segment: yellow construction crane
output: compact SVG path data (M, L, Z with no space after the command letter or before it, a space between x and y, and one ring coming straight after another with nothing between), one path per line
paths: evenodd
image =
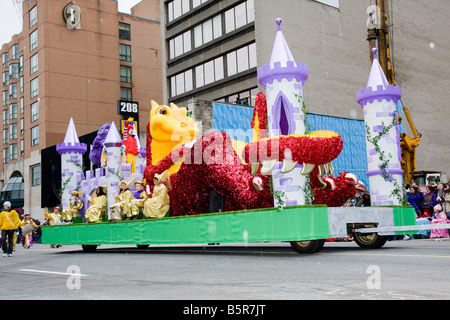
M373 59L372 52L372 48L378 47L378 58L381 66L390 84L396 85L394 68L392 63L390 35L390 25L389 4L390 0L375 0L376 4L370 7L368 11L370 15L368 23L368 33L369 49L371 60ZM414 172L416 172L416 149L420 144L421 135L417 130L412 120L411 116L407 107L402 104L403 111L413 134L413 138L409 137L406 133L400 133L400 140L402 159L402 169L404 170L403 179L405 184L411 184L413 179ZM399 124L402 121L401 116L399 116Z

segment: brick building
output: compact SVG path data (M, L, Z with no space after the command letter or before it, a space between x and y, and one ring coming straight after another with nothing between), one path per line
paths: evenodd
M118 12L118 2L113 0L79 0L72 3L68 0L25 0L22 5L23 19L23 30L1 47L2 65L2 113L2 162L0 166L0 180L4 186L2 200L12 200L13 206L22 207L36 217L41 217L41 184L43 180L41 174L41 151L63 141L70 118L73 118L79 136L95 132L105 123L114 121L119 125L121 117L118 113L118 100L123 100L139 102L139 115L140 131L145 133L150 107L150 99L161 100L161 44L159 14L159 2L155 0L146 0L133 8L130 14ZM24 182L20 188L7 182ZM6 190L9 184L13 190Z

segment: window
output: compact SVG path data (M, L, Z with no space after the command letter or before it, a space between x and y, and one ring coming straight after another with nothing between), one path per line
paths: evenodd
M20 100L20 113L23 114L24 112L24 97L21 97Z
M9 150L10 156L10 160L16 160L18 155L17 152L17 143L16 145L15 143L10 145L10 152Z
M119 22L119 39L126 40L131 40L130 27L130 25L126 23Z
M12 59L19 59L19 44L14 44L12 47Z
M9 89L10 99L16 99L17 97L17 83L12 83L9 85Z
M39 84L38 79L37 77L32 80L31 79L30 86L30 98L32 98L38 95L39 93Z
M17 119L17 103L13 103L11 104L10 105L10 119Z
M194 47L198 47L215 39L222 36L222 24L221 15L217 15L212 19L210 19L195 27L194 30Z
M3 53L2 58L3 63L2 66L4 67L8 67L9 61L9 54L10 53L7 52Z
M39 118L39 101L37 101L31 104L31 122L37 121Z
M25 145L25 140L21 139L23 140L20 140L21 156L24 156L25 154L25 149L24 151Z
M17 139L17 123L11 123L10 126L10 139L12 140Z
M249 23L254 21L254 0L248 0L225 12L225 32L227 33L239 28Z
M170 22L175 19L186 13L190 10L189 4L190 0L176 0L169 2L167 6L168 22Z
M23 56L22 54L19 58L19 72L23 72L24 60Z
M6 91L3 91L3 106L7 106L9 103L9 94L8 90L4 90Z
M31 167L31 184L32 186L36 186L40 185L41 177L41 170L40 165L35 166Z
M34 6L29 12L29 26L30 28L34 26L37 22L37 6Z
M175 96L181 94L182 94L193 89L193 79L192 70L188 70L186 71L178 74L172 77L171 78L171 96Z
M120 80L121 82L130 83L132 82L131 71L131 67L129 66L120 66Z
M251 44L251 45L241 48L228 54L227 55L227 69L228 73L227 76L230 76L257 66L256 55L256 48L255 44Z
M172 59L189 51L192 49L191 40L191 31L188 31L170 40L169 41L169 47L170 59Z
M8 148L4 148L3 151L3 163L6 164L8 163L9 159L9 150Z
M131 61L131 45L119 44L120 50L120 60L125 61Z
M132 90L131 88L121 87L121 100L132 101Z
M38 45L38 31L37 29L31 33L29 37L30 41L30 51L33 51Z
M220 57L213 60L207 62L202 65L200 65L195 68L196 80L196 86L197 88L214 82L220 80L224 78L224 74L223 57Z
M21 118L20 121L20 134L23 135L24 133L24 118Z
M5 87L9 85L9 73L10 72L6 71L4 72L3 73L2 79L3 85L3 87Z
M36 127L31 128L31 146L34 146L39 144L39 126L34 126Z
M193 5L192 3L193 8L194 8L208 1L209 0L192 0Z
M3 144L8 144L9 142L9 129L3 129Z
M31 57L30 60L30 74L32 74L38 71L38 53L37 53Z
M15 79L19 78L19 63L11 63L9 66L9 75L10 79Z
M3 111L3 125L5 125L9 124L9 111L10 110L6 109L4 110Z
M24 78L22 75L19 80L20 88L20 93L23 93L24 91Z

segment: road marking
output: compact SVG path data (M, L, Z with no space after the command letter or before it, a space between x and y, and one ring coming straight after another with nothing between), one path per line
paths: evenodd
M324 255L350 255L354 256L358 255L371 256L382 256L403 257L412 257L433 258L450 258L450 256L434 255L425 255L405 254L394 254L374 253L334 253L328 252L330 253L322 252L321 252L317 254Z
M19 269L19 271L31 272L40 273L51 274L69 276L75 276L86 277L90 275L88 275L76 273L58 272L41 270L29 269Z

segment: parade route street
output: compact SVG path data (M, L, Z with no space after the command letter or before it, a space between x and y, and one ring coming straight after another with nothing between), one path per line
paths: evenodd
M355 299L406 300L441 300L450 298L450 276L447 270L450 260L450 239L439 241L425 239L404 241L388 241L382 249L370 250L361 249L353 242L342 242L326 243L322 252L311 255L300 255L293 251L287 243L198 245L172 246L151 246L145 250L130 246L101 245L95 253L84 253L79 246L65 245L55 250L48 245L36 244L28 250L18 244L13 256L0 258L0 270L1 288L6 294L3 299L55 300L62 299L110 299L195 300L291 300L304 299L323 300ZM28 289L24 291L24 283Z

